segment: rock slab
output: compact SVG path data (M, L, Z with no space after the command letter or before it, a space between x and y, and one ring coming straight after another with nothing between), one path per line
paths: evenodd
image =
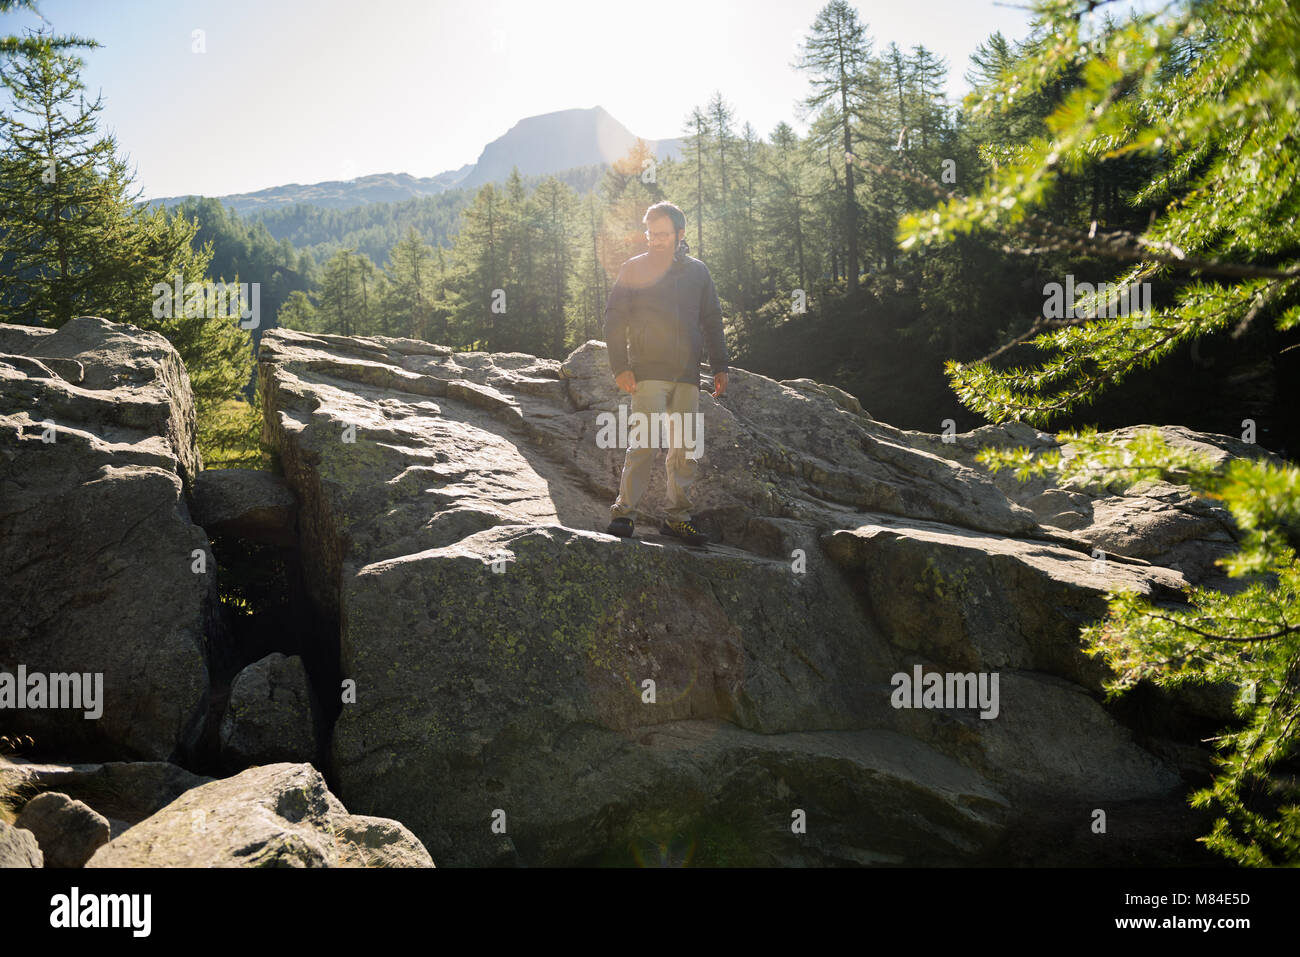
M160 811L99 849L86 866L94 867L433 867L433 861L423 846L402 824L386 819L351 814L329 790L319 772L310 765L282 763L251 768L238 775L193 788Z

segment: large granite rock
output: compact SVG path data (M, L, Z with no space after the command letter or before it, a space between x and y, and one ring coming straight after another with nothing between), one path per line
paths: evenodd
M109 841L111 828L108 819L84 803L59 792L45 792L28 801L17 818L16 825L33 833L36 837L44 857L44 866L59 868L81 868L97 849Z
M53 331L0 324L0 611L0 671L11 674L86 674L88 689L102 687L101 715L86 718L87 707L0 709L0 733L29 733L45 753L90 758L167 759L193 746L199 739L209 681L204 642L218 629L215 569L209 557L204 574L192 570L196 552L208 550L207 536L191 521L184 495L201 466L194 438L194 408L186 371L175 349L159 334L83 316Z
M997 671L1013 668L1056 674L1099 692L1105 672L1103 664L1082 654L1078 642L1079 628L1106 615L1105 590L1122 587L1153 599L1178 603L1185 580L1175 571L1118 555L1103 557L1059 544L1010 538L940 524L877 516L855 528L830 531L821 540L826 555L849 571L893 645L902 650L959 667L963 671Z
M256 764L311 761L316 757L316 725L318 709L301 657L274 653L242 669L236 677L231 688L227 709L220 726L220 739L223 762L232 769L240 769Z
M248 769L239 775L196 787L98 850L86 867L429 867L434 865L427 851L405 827L392 820L350 814L326 786L319 772L309 765L282 763Z
M1174 608L1187 585L1223 582L1212 561L1232 547L1231 515L1173 485L1096 492L990 475L973 457L983 443L1053 448L1057 437L1013 423L949 437L900 430L875 420L841 389L803 379L778 382L735 368L726 396L701 395L705 445L693 512L714 543L696 550L652 534L626 541L604 534L625 452L597 443L601 418L629 400L611 382L603 343L587 342L561 363L521 354L459 353L421 341L267 331L258 354L266 440L278 451L285 475L200 470L186 370L162 338L135 328L82 317L56 331L0 325L0 609L0 670L104 672L103 718L50 710L0 710L0 733L32 734L42 752L78 757L185 758L222 702L207 690L215 646L235 679L225 726L206 729L235 764L304 757L311 727L334 716L329 764L346 806L379 818L350 816L310 765L270 763L217 782L160 761L74 765L0 761L0 793L23 799L57 790L108 821L110 836L91 866L405 865L454 864L752 864L1187 863L1206 824L1185 806L1189 781L1209 768L1197 738L1167 739L1178 722L1131 722L1098 694L1105 670L1079 650L1078 627L1104 613L1106 590L1123 585ZM329 627L300 650L344 685L312 689L298 658L231 659L216 619L216 569L190 571L209 534L298 552L307 594ZM900 708L897 679L914 674L968 674L994 688L992 702ZM1263 454L1229 438L1165 428L1165 437L1226 455ZM1219 716L1225 701L1195 695L1157 705ZM1107 841L1080 840L1095 808L1111 815ZM657 464L643 510L663 505L663 465ZM14 860L41 862L2 832Z
M597 444L599 418L628 400L612 383L603 344L590 341L561 363L520 354L459 353L414 340L341 337L272 330L261 339L259 374L268 439L299 502L303 568L313 600L338 622L344 699L331 747L341 795L349 805L404 820L444 864L538 864L646 860L647 848L708 863L940 863L1024 861L1015 833L1071 835L1087 818L1079 803L1143 811L1112 816L1111 840L1082 860L1117 862L1108 848L1139 846L1151 861L1201 826L1184 805L1186 763L1128 730L1099 701L1100 666L1079 653L1078 625L1103 611L1105 589L1121 582L1166 603L1179 602L1184 574L1113 547L1100 565L1079 529L1041 524L1038 514L940 440L877 423L841 391L806 380L778 382L736 368L721 400L702 392L705 453L694 493L696 522L714 536L708 550L603 534L625 453ZM1000 676L997 717L972 710L893 707L893 677L916 669ZM652 513L664 501L661 465L641 506ZM1143 829L1117 834L1140 816Z

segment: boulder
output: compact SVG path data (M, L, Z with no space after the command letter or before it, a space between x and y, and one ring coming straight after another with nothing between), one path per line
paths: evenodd
M163 809L100 848L86 866L95 867L433 867L433 861L418 840L401 824L381 818L349 814L343 805L328 789L319 772L309 765L282 763L251 768L231 778L211 782L188 791Z
M274 653L242 669L231 686L228 706L220 726L220 739L223 762L231 769L240 769L256 764L311 761L316 757L316 717L318 710L301 657Z
M205 646L219 633L216 569L209 553L204 571L195 571L196 555L208 552L207 535L192 522L184 494L201 467L195 440L194 407L187 374L178 354L161 335L91 317L80 317L51 332L0 324L0 582L0 621L0 669L15 682L20 668L52 684L51 675L83 675L82 698L100 689L99 707L19 707L0 709L0 733L29 733L47 754L104 759L166 759L193 747L199 741L209 683Z
M43 855L36 838L32 832L12 825L0 819L0 868L39 868L43 866Z
M26 803L16 821L16 826L27 829L35 835L43 854L46 867L69 868L81 868L97 849L109 841L111 828L108 820L84 803L59 792L43 792Z

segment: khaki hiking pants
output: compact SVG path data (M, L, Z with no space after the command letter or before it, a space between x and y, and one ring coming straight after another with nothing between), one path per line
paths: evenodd
M649 483L653 462L662 448L669 448L665 460L667 496L665 511L667 521L682 522L692 517L689 490L697 475L703 437L699 419L693 419L691 425L686 425L685 416L697 416L699 409L699 383L638 379L632 394L629 420L638 413L660 413L658 417L648 418L649 423L662 422L662 432L658 440L649 439L645 448L634 447L635 436L629 423L629 440L617 499L611 508L611 518L627 517L636 522L641 514L639 506ZM685 455L689 450L695 454L695 459Z

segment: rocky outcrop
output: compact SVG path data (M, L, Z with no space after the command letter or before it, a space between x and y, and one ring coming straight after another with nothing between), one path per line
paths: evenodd
M235 776L196 787L98 850L86 866L95 867L433 867L428 851L403 826L394 821L350 814L330 792L320 774L310 765L282 763L252 768Z
M1177 603L1185 579L1175 571L1117 555L1104 559L1059 544L1003 537L942 524L878 516L855 528L827 532L820 541L827 556L850 573L892 644L902 650L967 671L1029 670L1057 675L1099 692L1105 667L1081 653L1078 641L1079 628L1106 615L1105 589L1124 588L1151 598Z
M15 824L34 834L41 849L46 867L67 868L81 868L97 849L109 841L111 828L108 820L86 804L59 792L45 792L26 802Z
M982 444L1056 446L1057 437L1015 423L948 437L893 429L836 387L803 379L779 382L734 368L726 396L701 395L704 447L693 512L712 543L697 550L639 529L633 540L604 534L625 453L601 428L628 398L614 388L603 344L590 341L561 362L520 354L459 353L421 341L267 331L258 352L265 434L284 475L200 469L186 372L161 336L85 317L56 331L0 326L0 621L0 671L103 673L103 717L65 709L0 710L0 733L33 735L42 758L169 758L194 770L249 770L217 781L161 760L58 765L0 760L0 792L23 803L56 790L111 828L89 866L417 866L442 865L1191 863L1206 823L1186 806L1185 792L1208 773L1202 723L1230 716L1223 694L1156 698L1141 714L1101 699L1102 664L1081 654L1078 629L1104 613L1106 590L1125 586L1173 608L1189 584L1222 584L1214 559L1233 547L1231 515L1173 485L1097 492L989 474L974 458ZM229 625L217 610L217 565L246 599L282 582L287 599L256 622ZM1165 437L1226 455L1264 454L1227 438L1164 428ZM1083 839L1098 808L1110 817L1107 841ZM652 513L664 498L659 464L642 507ZM0 833L14 859L33 861L22 839Z
M1235 550L1237 537L1231 513L1212 500L1193 495L1188 488L1155 481L1139 482L1124 490L1056 488L1047 477L1018 481L1007 469L991 475L994 482L1011 500L1028 508L1042 525L1064 533L1098 551L1153 562L1183 574L1192 584L1230 591L1241 586L1214 564L1216 560ZM1067 459L1074 454L1073 445L1022 423L1011 422L944 437L922 433L891 430L902 441L973 468L985 470L974 458L982 447L1010 448L1024 447L1038 453L1058 448ZM1260 458L1276 462L1281 460L1261 446L1228 436L1198 433L1180 426L1160 426L1157 431L1172 448L1196 452L1220 463L1232 458ZM1140 426L1109 432L1118 439L1133 439Z
M548 864L631 859L647 847L691 846L698 861L951 863L1012 860L1011 835L1028 828L1057 837L1075 832L1093 807L1124 808L1145 826L1126 835L1156 859L1199 827L1182 800L1192 762L1126 727L1100 701L1101 666L1079 652L1078 626L1104 612L1104 591L1118 583L1173 604L1188 581L1167 549L1109 547L1101 559L1085 525L1045 522L1044 489L1013 494L963 453L977 438L949 442L877 423L843 392L806 380L778 382L736 369L721 400L701 393L705 449L693 512L714 543L706 550L602 534L618 484L624 449L597 442L601 418L627 400L613 386L602 343L587 343L561 363L518 354L457 353L415 340L347 338L273 330L262 339L259 373L267 432L300 506L301 554L312 599L338 621L344 704L333 733L332 754L343 800L405 821L444 864ZM996 672L1000 697L996 709L895 707L895 675ZM1200 515L1176 509L1163 541L1197 541ZM663 502L663 474L657 467L644 507ZM792 819L821 822L794 839ZM1113 860L1099 843L1083 859Z
M0 708L0 733L29 733L48 754L96 758L168 759L195 746L201 730L209 684L205 646L219 632L215 568L210 560L196 570L209 545L203 530L191 521L184 493L201 466L194 438L194 410L187 372L174 348L159 334L83 316L54 331L0 324L0 622L0 673L39 675L52 695L55 675L80 675L76 698L102 694L95 707L68 697L39 706Z

